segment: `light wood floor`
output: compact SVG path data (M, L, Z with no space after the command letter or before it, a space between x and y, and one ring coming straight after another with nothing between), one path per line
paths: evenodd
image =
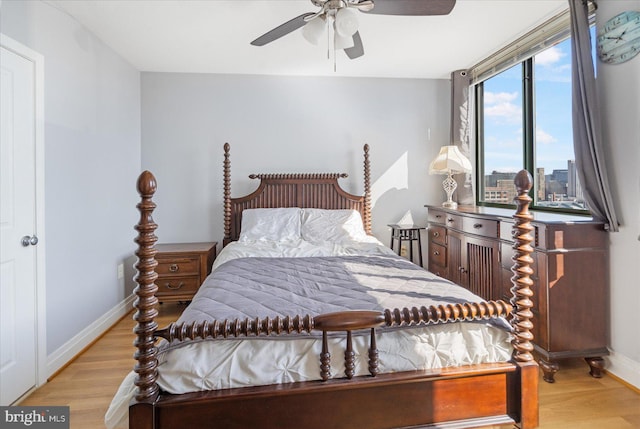
M133 333L134 321L128 315L112 329L45 385L26 398L20 405L70 405L71 417L71 429L89 429L104 428L103 418L108 406L122 379L133 368ZM588 366L581 360L561 361L561 369L556 375L556 383L550 384L540 380L540 429L619 429L640 428L640 394L608 376L598 379L588 376ZM160 307L159 325L164 326L177 318L184 307L178 304L165 304Z

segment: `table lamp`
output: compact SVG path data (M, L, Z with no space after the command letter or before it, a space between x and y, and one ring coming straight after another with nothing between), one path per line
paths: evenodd
M457 203L452 200L452 195L457 187L457 183L451 174L462 173L468 173L472 171L472 165L468 158L463 155L455 145L442 146L438 155L431 163L429 167L429 174L446 174L447 176L443 182L443 187L447 195L447 201L443 202L442 206L446 208L457 209Z

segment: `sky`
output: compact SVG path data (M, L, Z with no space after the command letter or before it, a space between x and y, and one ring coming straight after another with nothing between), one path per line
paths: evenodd
M555 169L567 169L567 160L574 160L571 112L571 53L570 40L568 39L543 51L534 57L536 127L535 132L536 168L544 167L546 174L550 174ZM489 174L493 171L509 171L516 172L523 168L522 139L522 65L519 64L484 82L485 145L485 174ZM592 31L592 40L596 37Z

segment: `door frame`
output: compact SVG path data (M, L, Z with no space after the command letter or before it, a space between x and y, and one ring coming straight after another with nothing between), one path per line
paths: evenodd
M36 336L35 340L36 348L36 387L45 384L49 375L47 371L46 302L46 290L45 286L46 274L45 257L46 253L45 226L45 164L44 119L44 56L28 47L3 34L0 34L0 45L16 54L25 58L34 64L35 80L34 96L35 118L34 130L35 146L35 190L36 198L35 229L33 233L37 235L39 242L35 247L36 255L35 292Z

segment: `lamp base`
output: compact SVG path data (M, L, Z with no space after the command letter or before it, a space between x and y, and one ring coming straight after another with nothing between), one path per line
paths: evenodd
M454 191L455 191L457 187L457 183L453 177L451 172L449 169L447 176L443 182L443 187L447 195L447 200L441 205L445 208L453 209L457 209L457 203L452 200L452 195Z

